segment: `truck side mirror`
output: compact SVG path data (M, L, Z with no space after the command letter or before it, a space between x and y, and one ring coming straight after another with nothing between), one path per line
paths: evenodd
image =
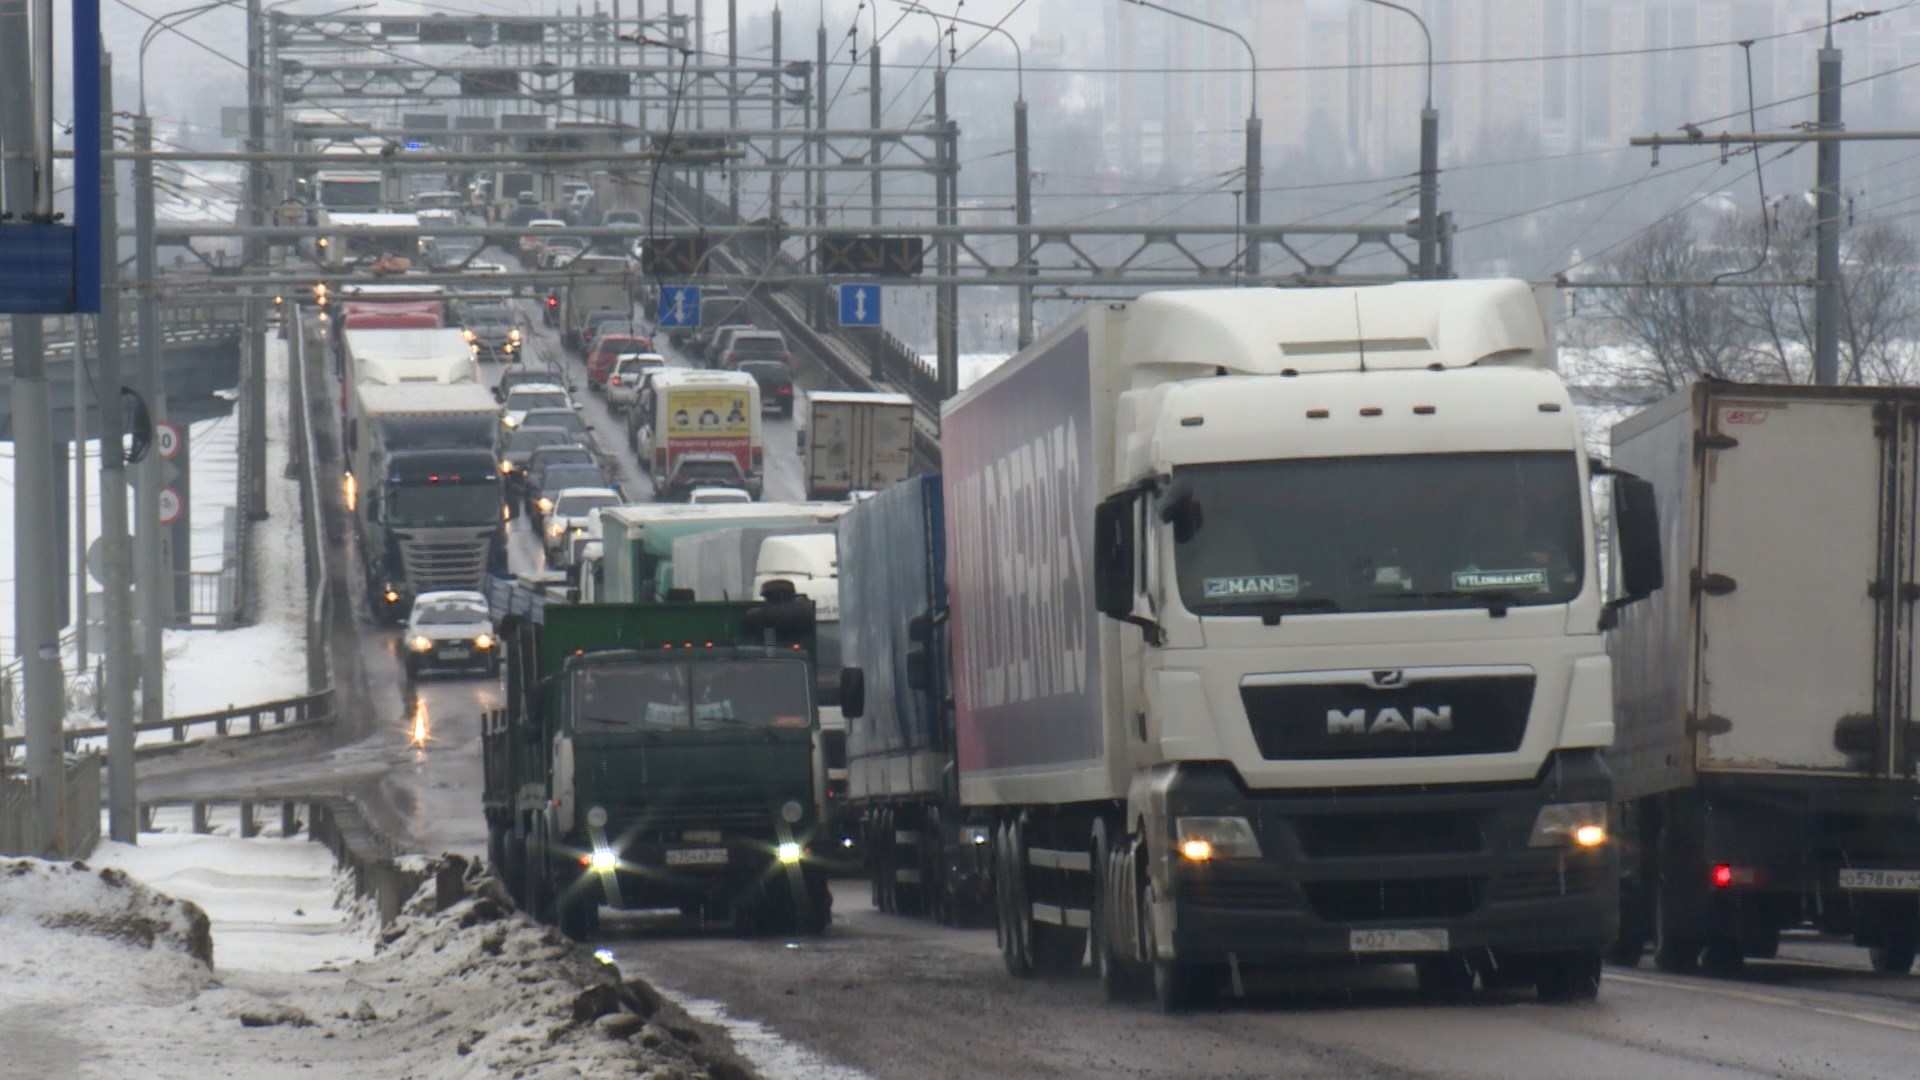
M1664 568L1656 496L1652 483L1630 474L1616 472L1613 477L1613 505L1615 517L1614 555L1619 564L1621 595L1609 602L1602 618L1602 629L1610 629L1617 624L1619 609L1647 598L1664 586Z
M912 642L925 645L930 639L932 619L928 613L922 613L912 617L907 624L907 638Z
M864 671L857 667L843 667L839 674L840 698L840 706L843 716L849 719L859 719L864 713Z
M908 687L916 691L923 691L929 689L931 684L929 654L924 648L914 648L905 653L905 674Z
M1135 601L1134 570L1135 564L1133 519L1137 493L1127 493L1106 499L1096 507L1094 529L1095 600L1097 609L1107 617L1124 620L1132 616Z

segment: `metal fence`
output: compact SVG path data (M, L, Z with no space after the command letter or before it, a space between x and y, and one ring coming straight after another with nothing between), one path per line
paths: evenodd
M311 691L319 692L332 685L331 634L333 592L328 555L324 494L330 490L321 479L321 455L316 449L309 397L313 375L308 366L309 354L306 323L297 305L288 305L283 326L288 344L289 470L299 482L303 515L303 547L305 582L309 601L306 631L308 684Z
M100 838L102 757L96 753L67 759L62 790L61 822L53 833L56 841L52 850L39 849L39 839L43 832L33 783L17 771L0 765L0 855L30 856L69 859L90 855Z
M169 344L226 339L244 329L247 301L235 299L201 299L164 303L158 309L162 340ZM72 349L76 331L77 316L45 316L44 324L50 358L56 358ZM138 305L129 303L122 306L121 329L123 343L132 348L138 345ZM0 368L11 368L11 320L0 320Z

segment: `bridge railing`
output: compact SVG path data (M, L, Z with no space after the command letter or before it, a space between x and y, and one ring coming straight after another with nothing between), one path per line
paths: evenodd
M163 302L157 310L163 339L169 342L222 339L230 336L245 324L247 301L221 298L190 298ZM79 318L72 315L43 316L43 324L50 354L59 354L71 351ZM123 304L120 319L123 345L138 343L138 305ZM0 320L0 367L11 367L12 320Z

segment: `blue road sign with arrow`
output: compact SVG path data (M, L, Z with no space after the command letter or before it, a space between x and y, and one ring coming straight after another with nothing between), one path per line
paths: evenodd
M845 283L838 286L839 302L839 322L841 326L879 326L881 322L881 287L877 284L857 284Z
M699 286L662 286L660 293L657 324L664 329L698 328L701 324L700 304L701 291Z

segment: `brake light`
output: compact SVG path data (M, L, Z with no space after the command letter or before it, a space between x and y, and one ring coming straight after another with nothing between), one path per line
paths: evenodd
M621 377L617 374L610 375L609 384L615 386L621 385Z
M558 297L554 295L549 295L546 299L546 303L549 308L556 308L558 304Z
M778 393L783 396L791 396L792 392L792 387L789 385L783 385L778 388Z

